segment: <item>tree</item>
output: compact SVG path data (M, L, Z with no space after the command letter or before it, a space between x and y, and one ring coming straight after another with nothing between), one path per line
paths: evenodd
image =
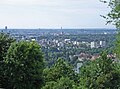
M44 74L45 82L56 81L62 77L67 77L71 79L72 80L77 81L77 73L76 75L72 67L62 59L58 59L56 63L50 68L46 68L44 71Z
M45 86L42 87L42 89L76 89L77 87L74 81L69 79L68 77L61 77L61 78L56 81L57 82L53 81L47 82Z
M109 0L108 8L109 6L111 9L111 11L106 15L108 16L103 16L105 19L106 17L107 23L111 23L117 27L119 30L120 28L120 0ZM105 4L107 1L105 0L106 1L102 0Z
M7 51L9 47L11 44L12 43L16 40L14 39L7 34L1 33L0 34L0 61L3 61L5 56L6 56Z
M115 53L116 53L118 58L120 58L120 0L110 0L109 3L109 5L108 5L111 9L111 11L106 15L108 16L102 16L107 19L107 23L111 23L116 26L116 27L118 30L118 34L116 36L116 40L115 47L116 45L115 49ZM105 2L105 1L104 0L104 2Z
M120 33L118 33L116 37L115 48L115 52L117 57L120 58Z
M4 69L3 65L4 65L3 61L6 55L8 49L11 44L12 43L16 40L14 39L7 34L3 33L0 33L0 87L6 86L5 83L4 73Z
M43 83L43 73L42 75L44 66L43 58L43 54L42 54L40 46L35 42L30 42L22 41L20 42L16 42L12 44L8 50L7 55L4 62L5 62L5 66L6 70L5 71L5 76L6 76L8 80L7 83L8 85L4 87L7 89L38 89Z
M117 63L113 63L113 61L109 58L107 58L106 54L102 54L100 58L99 58L94 61L89 62L89 64L82 66L80 70L80 83L79 87L82 89L119 89L120 87L120 72L117 72L115 68L116 64Z

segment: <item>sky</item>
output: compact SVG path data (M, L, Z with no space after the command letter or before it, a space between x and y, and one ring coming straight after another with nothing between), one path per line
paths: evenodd
M60 27L67 28L114 28L114 26L110 25L104 25L106 24L106 20L101 17L100 15L106 15L109 11L109 9L106 4L102 3L98 0L0 0L0 28L5 28L3 27L8 26L8 28L62 28Z

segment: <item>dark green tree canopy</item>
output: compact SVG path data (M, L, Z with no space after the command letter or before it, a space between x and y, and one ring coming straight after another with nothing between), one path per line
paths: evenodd
M57 81L57 79L60 79L62 77L69 77L71 79L75 79L75 75L76 76L74 72L73 67L71 66L66 62L62 59L58 59L56 63L50 68L46 68L44 71L45 82L46 80L47 82L50 81Z
M16 40L11 37L10 36L10 35L4 33L0 33L0 61L2 61L6 55L8 49L12 42L13 43L14 41Z
M0 87L4 86L5 84L5 83L4 79L5 81L4 76L4 62L3 62L6 55L7 51L11 44L12 43L16 40L11 37L10 36L9 34L1 33L0 34Z
M117 63L113 63L113 61L109 58L107 58L106 54L102 54L100 58L96 59L95 61L91 61L89 64L85 65L82 68L81 66L80 73L80 88L83 89L119 89L120 87L120 72L116 72L116 66ZM118 70L120 70L120 69L117 69Z
M43 81L43 77L41 76L44 74L42 74L44 66L43 59L43 54L42 54L40 46L35 42L30 42L23 41L19 42L16 42L12 44L8 50L6 58L4 61L6 65L5 66L6 70L5 68L5 75L7 76L8 80L8 84L7 89L38 89L39 86L42 85Z
M53 81L47 82L45 86L42 87L42 89L76 89L77 88L75 83L72 79L71 81L68 77L61 77L61 78L56 81L57 82Z

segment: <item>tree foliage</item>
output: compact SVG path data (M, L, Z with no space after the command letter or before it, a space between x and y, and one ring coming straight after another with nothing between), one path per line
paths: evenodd
M4 87L7 89L37 89L41 86L43 82L43 78L42 75L44 66L43 59L43 54L42 54L40 46L37 43L33 42L28 42L23 41L19 42L16 42L12 44L8 50L7 55L4 61L5 63L5 75L7 78L8 79L7 82L8 83L7 86Z
M74 72L73 67L68 64L67 62L62 59L58 59L57 61L52 67L48 68L47 67L44 71L45 87L44 85L43 89L73 89L73 85L75 87L77 83L78 77L76 73Z
M108 16L103 16L105 19L106 17L107 23L111 23L117 27L119 30L120 28L120 0L107 0L109 1L108 4L109 2L108 7L112 10L106 15ZM105 2L104 3L108 2L105 0L106 1L103 0L101 0Z
M3 33L0 33L0 61L3 61L5 56L6 56L7 51L9 47L11 44L11 42L12 44L15 40L7 34Z
M41 89L76 89L77 88L75 83L72 79L71 81L68 77L62 77L56 81L51 81L46 83L46 85Z
M45 79L46 82L51 81L57 81L57 79L60 79L62 77L69 77L69 78L74 80L76 77L75 78L76 75L72 67L73 66L71 66L66 62L62 59L58 59L56 63L50 68L46 68L44 71L44 75Z
M7 34L3 33L0 33L0 87L4 86L5 85L4 82L5 82L4 75L4 66L3 68L4 64L3 61L6 55L8 49L11 44L12 43L16 40L14 39Z
M100 58L96 59L96 60L91 62L88 64L83 66L80 70L80 86L78 86L82 89L119 89L120 87L120 71L118 72L116 72L115 68L114 70L116 63L114 64L112 60L109 58L107 58L106 54L102 54ZM117 70L119 70L118 68Z

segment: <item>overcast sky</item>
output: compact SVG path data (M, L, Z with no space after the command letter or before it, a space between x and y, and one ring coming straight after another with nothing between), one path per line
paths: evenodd
M99 15L103 15L107 14L108 10L107 5L102 3L98 0L0 0L0 28L4 28L4 26L8 25L8 28L61 28L59 27L67 28L113 28L113 26L111 25L106 26L105 23L106 23L105 20Z

